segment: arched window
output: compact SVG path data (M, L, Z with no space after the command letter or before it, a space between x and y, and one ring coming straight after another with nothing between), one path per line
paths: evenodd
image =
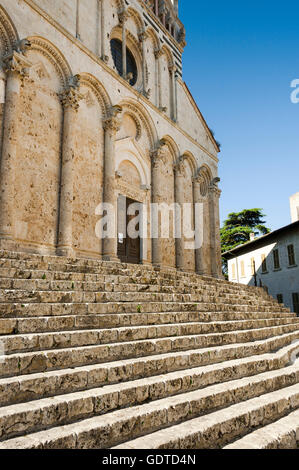
M113 61L118 72L122 77L123 70L122 47L122 42L117 39L112 39L110 45L111 43L111 50ZM127 74L132 73L133 77L129 82L131 86L135 85L137 81L137 68L135 60L133 55L127 47L126 51L127 69Z

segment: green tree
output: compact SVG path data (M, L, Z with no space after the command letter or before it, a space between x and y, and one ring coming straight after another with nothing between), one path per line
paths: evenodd
M270 232L270 229L264 225L265 223L263 210L259 208L255 208L253 209L245 209L241 212L228 214L228 218L224 222L223 226L220 231L222 253L231 250L237 246L246 243L250 240L250 234L253 233L257 236L264 235ZM223 271L224 275L227 275L227 261L223 258Z

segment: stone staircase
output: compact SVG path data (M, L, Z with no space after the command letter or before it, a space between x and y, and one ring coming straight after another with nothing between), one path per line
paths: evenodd
M0 251L0 340L5 350L4 359L0 363L0 449L35 448L51 449L68 448L168 449L173 448L297 448L299 441L298 417L299 401L299 361L294 359L299 352L299 319L260 289L233 284L212 278L142 266Z

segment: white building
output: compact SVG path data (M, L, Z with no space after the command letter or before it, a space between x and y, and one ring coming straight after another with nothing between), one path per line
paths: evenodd
M291 204L291 211L293 223L235 248L225 253L224 256L228 261L228 269L229 281L244 284L263 287L275 298L280 302L284 304L299 315L299 192L290 198ZM297 218L294 216L297 212Z

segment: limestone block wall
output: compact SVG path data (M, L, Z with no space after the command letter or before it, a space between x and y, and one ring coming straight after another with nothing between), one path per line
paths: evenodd
M182 85L177 97L177 123L174 119L173 71L170 52L148 25L145 43L139 43L139 30L146 25L137 14L140 8L138 0L130 2L131 12L127 25L127 41L146 56L146 67L141 63L141 73L146 72L146 87L153 89L148 97L140 90L129 85L112 67L111 58L102 57L102 37L106 38L104 52L109 55L109 35L119 27L119 2L103 0L104 12L104 31L97 10L99 2L80 1L81 17L77 15L77 2L52 2L41 0L20 0L16 2L0 0L0 47L2 62L0 81L5 99L1 109L7 123L3 127L0 181L1 195L0 240L3 248L7 240L13 240L19 248L54 253L58 247L70 249L79 255L99 257L103 254L102 242L96 237L95 227L99 217L94 212L109 188L109 197L115 204L117 192L127 190L127 196L147 204L156 199L170 204L176 202L174 166L184 154L188 159L183 194L185 202L194 203L194 178L202 178L202 168L209 168L208 189L213 186L218 173L218 148L202 117ZM213 245L208 238L214 233L210 226L216 223L210 214L211 206L206 203L205 228L205 274L212 274ZM142 183L135 192L115 175L123 160L128 160L136 169ZM161 265L176 267L176 244L172 234L168 240L163 240L160 255ZM155 186L152 175L153 157L162 146L167 157L161 168L161 185ZM198 270L194 253L185 252L184 257L184 270ZM143 261L152 262L154 245L150 242L144 252ZM111 243L108 252L115 250L115 243ZM132 172L132 187L137 181ZM107 180L112 184L105 190ZM28 37L28 43L19 41ZM80 39L76 36L80 27ZM131 5L136 4L136 12Z

